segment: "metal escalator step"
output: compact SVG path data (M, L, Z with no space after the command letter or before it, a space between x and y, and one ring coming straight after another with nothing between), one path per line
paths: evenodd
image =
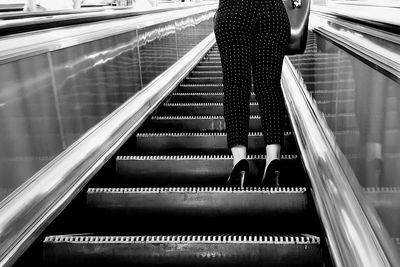
M221 58L218 56L208 56L204 58L203 57L202 62L221 62Z
M205 132L226 131L226 127L225 122L223 116L154 116L142 126L142 131L153 132L177 132L175 131L184 132ZM260 116L250 116L249 125L249 131L258 132L262 130ZM289 121L285 119L285 131L291 131L291 127Z
M232 168L232 157L227 155L181 155L167 156L164 155L160 156L118 156L116 159L116 175L114 182L119 185L129 186L225 186L228 177ZM297 155L281 155L281 161L283 165L280 181L280 186L305 186L305 174L300 160ZM258 186L261 180L265 165L265 156L257 155L248 157L250 169L247 186Z
M202 93L204 92L206 93L221 92L219 93L223 92L223 85L221 84L180 84L178 91L180 93Z
M165 103L160 109L158 115L176 116L223 116L223 103ZM258 103L250 102L250 115L259 115L259 110Z
M191 77L189 76L184 79L182 83L187 84L222 84L223 82L222 77Z
M218 102L222 103L224 95L221 91L220 93L176 93L172 94L172 96L170 100L170 103L188 103L193 102L197 103L206 102L210 103L214 102ZM250 97L250 101L252 102L256 102L255 94L251 93Z
M44 241L44 259L47 264L54 264L68 266L83 266L94 265L123 266L127 265L142 266L267 266L322 266L322 255L319 237L308 235L288 236L242 235L184 236L180 235L172 236L79 236L63 235L61 236L47 236Z
M204 66L198 65L193 69L196 71L222 71L222 66Z
M221 66L221 61L214 61L210 62L206 61L202 61L200 62L199 62L198 66L208 66L206 67L215 66Z
M166 188L89 188L86 195L87 205L92 213L124 216L126 218L133 217L137 220L145 221L151 218L165 219L173 221L195 219L211 219L216 222L233 220L244 223L249 220L269 220L268 224L280 224L291 225L291 223L285 223L284 220L306 220L309 206L306 188L302 187L282 188L251 188L205 187L168 187Z
M168 155L191 154L229 154L231 153L227 145L227 138L226 133L215 132L213 133L138 133L136 137L136 142L135 153L139 155ZM250 132L248 138L248 153L253 154L261 154L265 153L265 145L263 136L261 132ZM282 152L284 154L296 153L296 148L293 137L291 132L285 132Z
M193 71L189 74L190 76L191 77L222 77L222 71Z

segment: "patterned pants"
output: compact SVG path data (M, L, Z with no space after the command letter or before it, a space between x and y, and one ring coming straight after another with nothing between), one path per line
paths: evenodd
M250 110L249 101L253 81L254 92L259 105L262 127L265 144L282 144L284 129L284 114L285 110L283 96L280 84L280 80L283 60L290 36L290 25L285 8L281 0L220 0L219 7L216 14L214 30L221 57L223 74L224 96L224 116L226 124L228 144L229 148L239 145L243 145L247 147Z

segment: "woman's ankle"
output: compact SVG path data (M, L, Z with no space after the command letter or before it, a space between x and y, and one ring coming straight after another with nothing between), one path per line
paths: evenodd
M239 161L243 159L247 159L247 147L245 146L239 145L231 148L231 150L233 158L233 166L235 166Z
M281 145L279 144L270 144L266 146L266 168L273 160L278 159L278 160L280 159Z

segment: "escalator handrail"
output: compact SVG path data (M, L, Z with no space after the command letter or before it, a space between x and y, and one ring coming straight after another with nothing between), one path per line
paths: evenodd
M157 107L176 87L188 74L215 42L215 35L211 34L162 74L89 131L0 203L0 262L0 266L11 266L15 261L40 234L44 229L84 187L92 177Z
M91 41L129 32L138 31L143 28L191 16L203 12L215 10L217 5L213 4L188 9L184 12L172 11L150 14L152 15L130 17L130 18L103 21L86 25L78 25L57 29L49 29L33 33L10 36L0 38L0 64L42 53L57 50Z
M143 10L123 9L109 9L99 12L88 12L73 14L66 14L19 19L7 20L0 21L0 37L17 34L48 29L58 27L63 27L80 24L84 24L102 21L126 18L136 16L154 14L171 11L182 10L207 6L216 5L215 3L198 3L200 4L195 4L176 7L177 6L167 7L163 7Z
M397 35L380 29L355 22L324 14L317 12L313 12L310 21L310 30L311 30L327 38L350 52L369 65L380 70L388 76L395 80L400 81L400 53L390 47L391 46L398 46L400 43L400 31ZM389 46L384 46L379 40L385 41Z
M42 11L17 11L4 13L0 13L0 20L10 20L30 18L39 17L51 17L59 15L78 14L86 13L99 12L111 9L112 10L123 10L132 9L132 7L125 7L107 6L104 6L100 7L82 7L79 9L56 10Z
M385 266L400 266L400 261L387 233L381 225L379 231L376 227L379 222L379 218L362 194L362 190L346 159L334 146L334 139L330 134L329 129L311 98L304 84L289 59L285 57L282 73L282 87L288 111L306 170L310 179L311 190L318 213L324 230L329 251L335 266L353 267L370 266L378 267Z
M400 22L398 18L400 15L400 8L382 7L378 7L357 5L352 8L348 5L331 5L327 6L319 5L313 5L311 12L333 17L350 22L367 26L374 28L381 31L384 31L395 34L400 34ZM382 16L382 11L386 12L384 16Z

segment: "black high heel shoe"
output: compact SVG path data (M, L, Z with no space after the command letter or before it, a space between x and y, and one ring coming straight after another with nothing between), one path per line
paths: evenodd
M242 159L234 166L229 177L228 178L227 182L229 186L236 187L243 187L244 185L244 181L246 178L249 172L249 165L246 159Z
M279 159L274 159L269 163L268 167L265 168L262 179L261 180L261 185L265 187L279 187L279 180L281 172L281 163Z

